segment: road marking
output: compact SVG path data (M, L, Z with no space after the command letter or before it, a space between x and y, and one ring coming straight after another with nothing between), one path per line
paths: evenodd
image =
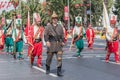
M0 61L0 63L4 63L9 61Z
M93 45L98 45L105 46L106 44L106 42L94 42ZM88 42L86 41L84 41L84 44L88 44ZM72 41L67 41L70 42Z
M108 63L119 65L120 65L120 63L112 62L114 61L109 61ZM106 61L105 60L101 60L101 61L106 63Z
M36 67L38 66L33 66L33 68L38 70L44 73L45 73L47 72L43 69ZM48 74L53 77L58 77L58 76L52 73Z

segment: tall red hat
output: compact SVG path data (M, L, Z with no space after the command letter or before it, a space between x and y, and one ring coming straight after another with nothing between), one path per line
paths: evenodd
M113 15L114 16L111 16L110 24L116 24L117 16Z
M116 24L116 20L110 20L110 24Z
M33 23L35 23L35 19L37 21L41 21L41 17L40 17L39 13L33 13Z

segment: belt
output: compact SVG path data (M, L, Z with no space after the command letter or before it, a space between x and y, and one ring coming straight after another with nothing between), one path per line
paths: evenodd
M35 41L33 42L38 43L42 41L43 40L39 39L35 39Z
M12 35L6 35L6 37L12 37Z
M21 38L19 38L18 41L23 41L23 39Z
M112 40L115 41L117 41L117 39Z
M113 41L117 41L118 40L116 36L113 40Z

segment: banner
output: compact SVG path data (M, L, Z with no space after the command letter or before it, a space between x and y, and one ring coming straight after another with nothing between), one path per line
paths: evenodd
M108 14L105 3L103 1L103 27L107 28L106 29L106 37L108 41L111 40L112 35L114 30L115 29L111 28L110 24L110 20Z
M64 20L68 20L69 16L68 10L68 6L65 6L64 9Z

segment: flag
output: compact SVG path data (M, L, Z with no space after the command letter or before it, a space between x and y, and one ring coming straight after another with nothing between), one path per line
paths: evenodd
M108 14L105 3L103 1L103 25L105 28L109 28L110 26L110 22Z
M28 10L27 22L25 30L25 35L28 36L30 28L30 14Z
M27 37L27 42L31 43L31 37L30 39L31 33L31 29L30 25L31 27L30 22L30 14L28 10L28 14L26 27L24 31L25 33L26 39Z
M103 27L107 28L106 29L106 36L107 40L111 40L111 37L113 33L113 29L110 25L110 21L107 10L105 3L103 1Z

